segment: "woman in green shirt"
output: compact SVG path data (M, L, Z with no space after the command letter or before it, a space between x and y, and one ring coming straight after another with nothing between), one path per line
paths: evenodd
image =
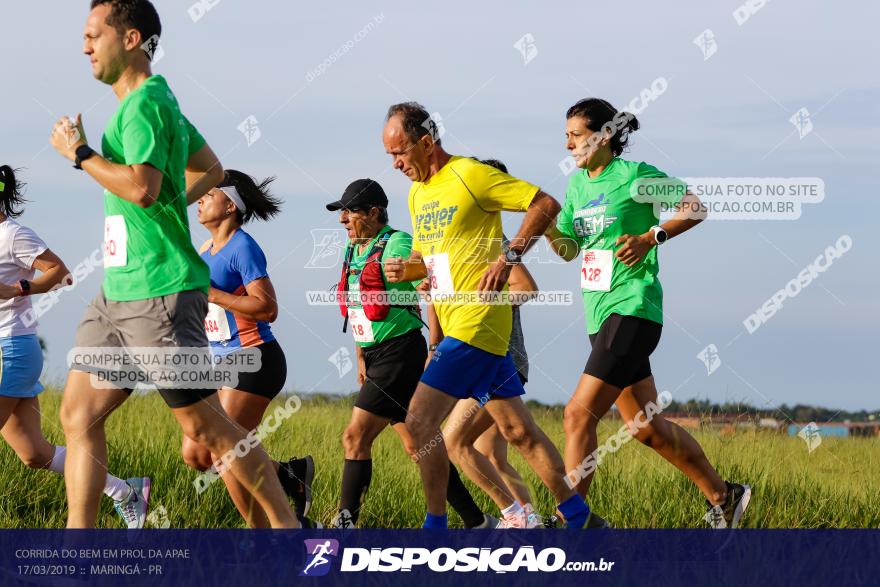
M706 216L687 211L701 209L699 200L688 192L685 183L670 178L652 165L620 159L630 134L640 126L633 114L618 111L605 100L590 98L579 101L567 111L566 140L578 169L570 179L565 201L557 220L545 233L554 251L567 261L582 258L581 282L586 323L593 350L576 389L565 410L564 425L566 436L565 461L570 483L585 497L597 464L597 423L614 403L636 437L686 474L706 496L708 508L705 520L715 528L737 527L751 496L750 487L723 481L708 461L699 444L681 427L663 418L648 358L660 340L663 317L657 246L697 225ZM677 210L671 219L660 225L657 211L662 203ZM660 192L643 188L652 183L669 188L664 199L644 196Z

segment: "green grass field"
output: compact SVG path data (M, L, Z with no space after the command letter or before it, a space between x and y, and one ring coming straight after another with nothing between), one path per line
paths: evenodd
M880 439L827 439L810 455L803 440L761 431L724 436L710 430L695 435L724 478L752 484L754 495L744 525L765 528L880 527ZM220 481L198 496L192 484L196 473L185 466L179 455L181 434L168 409L156 394L132 397L109 421L108 431L111 472L121 477L148 475L153 479L152 507L165 506L172 527L242 527L242 522ZM685 477L647 448L633 441L602 462L589 497L592 508L621 528L702 528L703 498ZM351 410L351 401L305 400L302 409L264 442L272 457L286 459L293 455L313 454L317 467L311 516L328 524L339 498L342 461L341 435ZM419 527L423 517L423 497L417 469L403 451L396 434L386 430L375 445L373 479L360 525L372 527ZM63 528L67 511L62 478L52 473L26 469L4 442L0 451L0 527ZM51 442L64 443L58 420L59 395L48 391L41 396L44 432ZM514 451L511 461L530 483L537 508L547 514L554 508L551 497ZM536 410L535 417L556 444L562 447L561 409ZM98 527L115 528L120 525L108 498L104 498ZM490 500L471 484L476 499L484 509L498 515ZM602 423L602 437L609 436L621 423L611 419ZM460 519L450 513L450 524L460 528Z

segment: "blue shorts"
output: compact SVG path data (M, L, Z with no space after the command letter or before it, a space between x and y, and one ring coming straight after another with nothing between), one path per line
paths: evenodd
M45 389L39 381L43 366L43 356L37 334L8 337L0 337L0 396L22 398L34 397Z
M492 398L509 398L524 395L525 391L510 353L504 356L495 355L447 335L442 341L434 353L430 363L421 378L421 382L427 385L459 399L474 398L482 405Z

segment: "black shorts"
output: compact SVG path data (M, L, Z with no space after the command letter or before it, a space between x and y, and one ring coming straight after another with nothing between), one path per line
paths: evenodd
M276 339L254 347L261 351L260 368L257 372L241 372L238 376L238 382L235 389L265 397L271 400L281 391L286 381L287 371L286 359L283 351Z
M663 325L649 320L637 317L612 314L602 324L598 333L588 336L593 347L583 372L622 389L651 376L649 357L659 342Z
M392 424L405 421L409 404L424 370L427 357L427 345L420 329L415 329L407 333L363 349L366 371L366 380L358 394L355 406L380 417L390 418Z

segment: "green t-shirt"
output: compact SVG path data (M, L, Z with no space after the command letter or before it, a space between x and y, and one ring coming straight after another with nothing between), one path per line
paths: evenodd
M613 255L618 249L616 239L625 234L636 236L644 233L659 222L654 205L641 196L639 202L633 199L633 181L642 178L666 178L666 174L649 164L614 158L599 176L590 178L585 170L578 171L569 181L565 201L557 221L558 230L578 242L582 251L581 285L588 334L597 333L605 319L614 313L643 318L662 324L662 289L658 277L659 267L656 247L649 250L644 259L632 267L628 267ZM675 203L682 198L683 192L679 196L663 198L666 204Z
M102 141L103 156L112 162L125 165L148 164L162 172L161 188L157 201L147 208L142 208L105 190L104 202L105 220L104 256L105 274L103 285L104 295L113 301L128 301L152 298L195 289L207 292L209 287L209 271L192 244L186 209L185 170L189 156L205 145L205 140L181 113L177 101L163 77L153 75L122 100L115 114L108 123Z
M403 308L392 307L384 321L368 321L370 328L359 328L357 323L352 321L351 326L357 344L362 347L369 347L392 338L397 337L422 327L422 322L414 313ZM412 247L412 236L399 230L390 236L382 254L382 261L391 257L409 258ZM388 283L386 279L386 286L393 304L405 305L409 300L417 300L415 289L419 282ZM355 245L350 262L350 268L359 271L363 269L372 248L381 236L393 229L386 225L361 251ZM360 273L353 275L349 272L348 287L353 301L360 290ZM361 305L353 303L348 307L352 310L363 310ZM393 299L394 292L400 292L400 299Z

